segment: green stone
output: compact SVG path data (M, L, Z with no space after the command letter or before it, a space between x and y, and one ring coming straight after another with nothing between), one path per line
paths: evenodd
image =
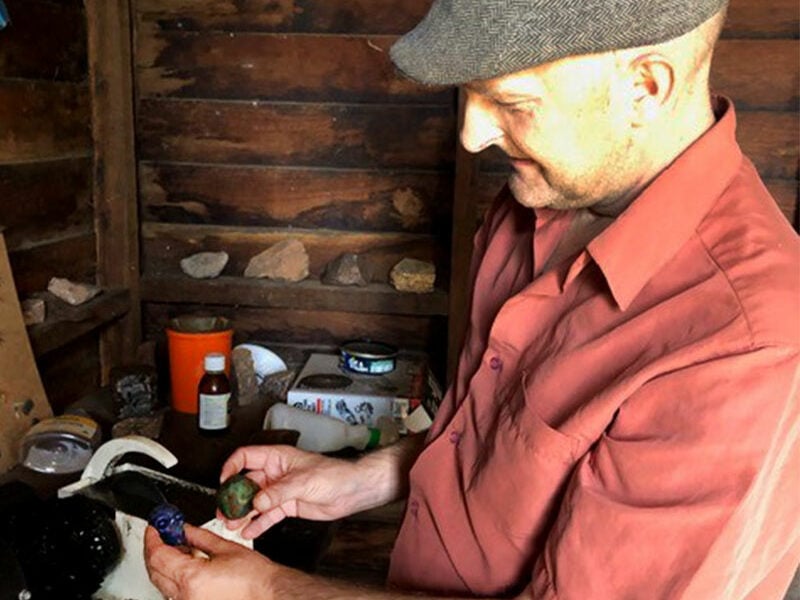
M229 478L222 484L217 493L216 499L218 507L224 516L230 519L238 519L246 516L253 509L253 499L260 490L258 484L244 474L240 473Z

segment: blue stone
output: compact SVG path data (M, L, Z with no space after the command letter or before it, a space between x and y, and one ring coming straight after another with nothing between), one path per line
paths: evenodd
M185 518L183 514L176 506L166 503L160 505L153 509L149 516L149 522L159 533L162 540L167 544L173 546L187 545L184 529Z

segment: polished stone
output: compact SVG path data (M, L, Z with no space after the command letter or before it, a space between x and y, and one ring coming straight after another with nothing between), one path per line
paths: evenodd
M173 505L165 503L158 506L150 513L148 521L159 533L164 542L172 546L176 546L187 545L184 529L185 519L183 514L178 508Z
M224 482L218 491L217 496L217 504L223 515L230 519L238 519L244 517L252 510L254 498L260 489L257 483L241 473L229 478Z

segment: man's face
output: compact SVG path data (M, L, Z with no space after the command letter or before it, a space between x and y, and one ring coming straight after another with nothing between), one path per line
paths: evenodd
M612 203L630 189L633 131L628 118L626 90L612 55L566 59L491 80L466 85L466 110L461 135L462 145L471 152L478 152L494 144L508 155L512 168L509 185L517 200L525 206L570 209Z

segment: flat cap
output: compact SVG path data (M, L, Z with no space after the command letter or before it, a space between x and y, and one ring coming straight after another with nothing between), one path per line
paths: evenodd
M391 58L404 75L419 82L434 85L456 85L476 80L489 79L569 56L589 54L661 43L688 33L727 5L727 0L435 0L425 18L412 30L395 43L391 49Z

